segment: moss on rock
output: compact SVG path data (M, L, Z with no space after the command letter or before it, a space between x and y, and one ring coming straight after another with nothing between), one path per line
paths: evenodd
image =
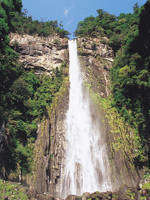
M20 185L21 184L6 181L0 180L0 200L29 200L28 196L27 195L27 190Z

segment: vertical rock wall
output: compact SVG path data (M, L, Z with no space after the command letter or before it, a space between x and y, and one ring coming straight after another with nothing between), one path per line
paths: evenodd
M67 79L65 83L56 96L52 104L48 110L48 116L43 119L41 124L39 124L38 132L38 136L35 144L34 161L34 166L32 175L27 177L27 182L30 186L30 190L33 194L48 193L56 197L59 192L59 185L61 170L61 168L64 156L65 131L65 117L66 111L68 107L68 82Z
M103 37L104 38L78 38L78 51L79 55L86 87L90 90L90 94L93 101L96 104L100 114L100 121L103 131L103 136L106 141L110 167L110 174L113 185L113 191L118 190L125 187L125 186L134 187L138 184L139 178L139 174L134 165L133 160L134 154L132 150L137 147L134 147L134 137L131 129L128 124L123 123L123 122L117 111L112 109L109 103L112 99L111 100L110 70L112 66L113 60L113 53L112 49L108 45L108 39Z
M24 35L12 34L14 33L10 34L10 44L19 54L19 60L22 64L26 70L28 70L33 69L37 74L41 74L45 73L48 75L50 74L52 70L58 67L59 68L64 62L68 63L68 39L66 38L60 38L58 35L46 37L40 37L35 35L33 36L25 34Z
M57 193L59 193L59 185L61 169L64 155L64 151L65 125L65 116L68 105L68 79L67 74L68 69L64 71L66 77L61 88L54 98L52 103L48 109L47 107L47 115L43 119L38 125L37 137L34 148L34 153L33 168L32 173L21 179L29 186L31 195L37 197L37 194L43 194L47 193L57 197ZM37 74L46 74L50 76L53 69L60 68L63 64L68 65L68 38L61 38L57 35L48 37L39 37L35 35L33 36L25 34L23 35L13 34L13 32L10 36L10 43L13 48L19 53L19 60L22 64L26 70L33 70Z
M48 113L39 125L38 127L37 138L35 145L34 160L33 172L24 179L30 187L31 194L40 194L48 193L55 197L59 196L59 187L61 170L64 158L65 134L65 117L68 106L68 95L69 81L66 80L63 86L54 99L53 103L48 109ZM87 87L92 91L94 95L104 99L106 99L111 95L109 73L112 66L113 58L113 52L107 44L108 40L107 38L78 38L78 51L81 65L86 87ZM48 39L30 36L25 36L11 35L11 44L20 54L20 60L26 69L34 69L36 73L46 73L50 75L50 73L53 68L60 67L63 62L68 62L67 40L58 38L48 38ZM114 190L118 190L126 185L129 186L135 186L138 181L139 176L134 167L130 162L131 159L124 155L122 149L117 150L112 147L115 140L115 130L113 133L113 129L107 116L106 110L102 107L99 110L99 105L96 105L93 117L99 117L103 132L104 140L107 141L107 150L109 155L111 176L114 186ZM126 125L122 124L122 127L126 126L126 132L130 133L130 129ZM117 122L114 122L116 118L112 116L112 121L117 127Z

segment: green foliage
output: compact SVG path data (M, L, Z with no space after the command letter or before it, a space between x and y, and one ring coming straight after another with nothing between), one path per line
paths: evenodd
M0 199L3 200L7 199L16 200L28 200L28 198L26 194L25 193L25 189L24 189L18 184L8 182L0 180Z
M20 0L1 0L0 4L0 68L0 140L2 147L0 154L1 159L0 166L0 177L7 179L9 174L16 172L17 175L22 175L30 172L32 168L34 142L36 138L37 127L37 123L42 117L42 116L47 114L46 108L50 105L56 92L59 90L63 81L64 67L66 65L62 66L61 70L57 69L52 72L52 76L37 76L32 72L26 72L18 62L18 55L9 45L9 39L8 35L10 31L19 31L20 25L22 33L38 34L41 36L47 36L51 34L57 33L63 37L68 33L59 27L56 21L45 22L32 21L32 18L24 15L21 11L21 7L22 5Z
M1 0L0 3L1 9L0 14L1 12L2 16L8 24L10 31L14 29L13 25L12 24L12 19L15 15L16 13L20 13L22 8L22 1L20 0Z
M33 35L37 34L39 36L46 37L52 35L58 34L61 38L66 37L69 35L69 32L63 29L62 25L57 22L56 20L54 21L41 22L37 20L33 20L32 17L27 15L27 11L26 10L23 12L19 13L15 13L15 14L12 19L12 24L14 28L13 32L18 32L16 33L22 34L27 33L25 34Z
M47 113L47 107L51 104L53 99L55 96L55 95L59 90L62 84L63 80L63 74L62 70L63 69L59 70L56 68L57 69L53 71L53 75L50 77L45 75L40 78L40 86L36 91L33 99L29 99L28 103L31 105L32 105L32 112L31 112L33 116L36 116L43 117L43 115Z
M45 75L37 77L34 73L30 72L25 72L14 81L10 87L8 92L5 95L5 99L8 104L4 103L5 105L4 113L5 117L2 122L5 123L5 127L9 132L10 142L7 148L7 154L5 154L5 160L1 164L1 169L4 165L7 172L13 170L17 170L18 164L21 171L21 174L25 174L30 172L32 165L33 144L36 138L37 124L37 119L42 119L43 115L47 115L47 107L51 104L53 99L55 95L59 90L62 84L63 80L63 73L62 69L60 70L54 70L52 76L47 76ZM8 164L11 159L11 166Z
M27 172L29 171L30 167L28 160L29 154L31 158L31 154L32 156L31 150L33 150L29 147L29 143L33 142L35 139L35 135L37 127L36 122L35 124L34 117L28 112L33 109L25 102L27 102L29 98L33 98L35 90L34 92L33 88L35 87L35 83L30 82L28 81L32 79L31 78L29 78L35 76L34 79L38 82L37 78L34 74L30 72L29 73L24 75L22 71L22 75L15 79L6 91L6 87L5 89L5 94L1 95L2 98L3 96L4 101L1 101L1 106L3 109L1 115L1 124L5 124L5 129L6 129L8 133L9 142L5 148L4 154L1 155L5 157L0 166L1 170L4 166L8 174L11 170L13 170L17 169L17 163L20 163L22 173ZM36 88L38 85L38 83L36 83ZM28 82L26 80L27 78Z
M145 159L142 161L139 154L134 160L136 166L141 167L145 165L149 168L150 156L150 127L149 123L150 119L150 36L149 38L150 28L149 24L150 16L150 1L148 1L143 7L139 8L138 4L134 4L133 13L126 14L122 13L117 17L106 12L101 9L97 10L98 15L95 17L91 17L87 18L81 22L79 22L76 32L76 36L98 36L96 37L106 36L109 40L108 44L112 47L115 53L115 57L113 67L111 71L111 76L113 99L111 106L117 109L119 113L123 116L124 120L135 130L137 134L141 139L141 148L145 149L145 157L147 156L147 163Z
M37 20L33 20L31 16L28 16L27 11L27 10L21 12L22 6L22 1L20 0L0 0L0 38L6 38L9 31L14 32L21 34L22 34L26 33L32 35L38 34L36 35L46 37L52 35L57 34L61 37L67 37L69 34L69 32L65 30L64 29L61 24L58 24L57 20L53 21L41 22ZM1 40L0 43L5 41L6 40Z
M107 36L109 39L109 45L113 48L114 52L116 52L120 49L121 45L127 42L128 42L125 38L129 31L127 30L130 30L130 35L131 33L130 39L132 39L132 33L133 31L135 35L134 28L135 30L138 23L138 16L140 12L140 8L136 5L134 14L121 14L117 17L104 11L101 9L97 10L97 12L98 16L94 17L88 17L83 20L84 21L79 22L77 29L75 33L78 36Z
M140 166L145 165L149 166L150 157L149 140L150 124L149 126L150 116L150 72L149 68L150 64L150 42L149 35L150 27L146 25L148 20L150 20L150 2L148 1L140 10L136 5L134 9L134 13L130 17L133 21L130 27L128 27L126 31L128 32L126 36L124 36L123 41L124 41L122 47L118 52L115 58L114 66L112 69L112 84L114 100L114 105L118 110L130 124L132 127L136 128L139 133L142 140L142 143L145 148L145 153L148 157L147 163L140 163L138 159L134 161ZM129 110L131 114L129 118Z
M110 138L112 138L112 141L110 145L111 149L112 157L114 156L113 154L119 151L126 160L128 160L131 168L133 167L134 162L137 158L141 161L145 161L145 157L141 142L141 139L136 130L129 126L126 120L121 115L118 111L116 107L112 106L113 97L112 96L106 97L108 98L103 98L97 93L93 92L89 85L88 86L90 91L90 95L92 99L99 107L99 108L103 108L105 112L105 116L108 121L110 128L110 134L111 134ZM129 112L128 116L128 118L130 114Z
M84 21L79 22L76 32L76 33L77 36L81 35L79 36L93 35L93 36L97 34L97 32L99 33L103 33L103 29L99 28L97 28L97 19L95 17L91 16L92 17L88 17L84 19Z

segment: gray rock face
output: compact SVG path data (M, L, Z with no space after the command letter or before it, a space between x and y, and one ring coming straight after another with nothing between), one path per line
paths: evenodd
M102 38L88 38L88 40L87 42L87 38L80 38L78 39L79 49L79 54L85 56L83 55L93 56L91 57L96 58L98 56L102 58L109 59L112 61L113 61L113 55L114 57L112 49L107 45L108 41L108 39L104 37Z
M49 193L54 197L59 196L60 178L63 160L64 158L65 134L65 119L68 106L68 85L65 85L66 89L61 95L59 95L53 103L54 105L48 111L49 115L39 124L37 139L35 145L33 174L24 178L29 186L31 193L41 195L48 194L47 200L50 198ZM45 73L49 74L51 70L62 65L63 62L68 63L68 48L67 39L63 39L56 36L47 38L43 38L35 36L11 34L11 44L17 51L20 55L20 60L26 69L34 69L36 73L40 74ZM103 98L107 98L110 94L110 82L109 73L113 60L113 51L107 44L107 38L78 38L78 51L83 72L84 80L88 82L94 92L99 94ZM112 176L115 176L114 181L118 180L118 186L122 180L122 184L128 184L133 186L137 180L137 173L133 170L129 169L128 162L122 156L120 152L115 152L112 162ZM110 128L107 118L106 120L105 113L103 117L104 122L105 136L108 141L108 151L111 153L109 146L113 140L113 136L110 136ZM44 199L44 197L42 196L36 199ZM1 136L0 141L2 141Z
M64 157L65 130L65 124L66 112L68 108L68 85L66 85L66 89L64 89L62 93L54 100L53 104L48 110L48 116L44 118L40 124L39 125L37 135L38 133L37 139L35 143L34 160L34 164L32 176L27 176L25 179L30 188L30 192L33 194L42 194L46 193L50 194L54 197L57 197L59 193L60 184L60 180L62 164Z
M94 92L98 92L99 93L101 97L107 97L110 93L110 81L109 72L112 66L113 58L113 52L111 48L107 45L108 39L106 38L79 38L78 41L78 51L83 72L84 79L91 85Z
M68 49L67 51L68 45L68 40L65 38L59 38L57 35L55 36L45 38L36 36L24 35L12 34L11 32L10 37L10 43L13 48L18 52L20 56L19 61L23 64L24 68L29 69L34 69L36 73L44 73L42 72L50 73L52 69L59 68L63 62L67 62L68 60Z
M106 137L108 153L111 169L111 177L113 185L113 189L118 191L120 188L124 188L125 186L134 187L138 185L139 179L139 171L137 171L134 165L131 160L132 160L132 156L126 151L126 148L132 148L130 142L124 139L125 135L129 135L129 137L131 133L129 130L129 125L122 122L121 126L125 131L119 130L115 133L116 127L119 127L119 121L116 121L117 118L122 116L118 115L117 117L112 115L112 122L108 117L108 110L101 105L99 112L103 116L102 121L102 126L104 130L103 137ZM108 39L104 38L78 38L78 45L80 60L81 65L85 82L90 85L91 90L101 98L107 102L108 101L107 97L110 97L111 93L110 84L111 84L110 79L110 70L112 66L113 56L113 52L111 48L106 44ZM122 146L122 148L114 148L112 151L112 147L120 136L123 145L126 141L126 147ZM118 138L116 137L117 133L119 136Z
M68 81L66 81L62 88L62 91L59 91L60 94L54 98L54 101L47 110L48 114L41 122L38 126L37 137L35 144L34 153L33 169L32 174L21 178L29 186L31 194L40 194L49 193L53 195L53 196L57 196L59 185L61 169L61 164L64 156L64 152L65 128L65 116L68 104ZM60 68L64 64L68 64L68 40L65 38L59 38L57 35L55 36L44 38L36 36L25 35L11 34L10 37L10 43L13 48L19 53L19 60L23 65L25 69L33 69L36 74L46 74L50 75L52 70L56 68ZM64 75L67 76L67 74Z

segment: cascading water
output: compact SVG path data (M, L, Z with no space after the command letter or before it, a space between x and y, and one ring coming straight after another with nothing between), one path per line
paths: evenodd
M77 52L77 45L75 40L71 40L69 43L69 53L70 65L69 70L70 82L69 103L69 107L66 118L66 153L65 157L64 170L61 186L61 192L60 196L65 199L69 194L76 195L81 195L86 192L90 192L91 193L97 191L103 192L107 191L111 191L111 184L107 173L108 165L108 161L105 146L102 141L101 134L98 123L94 122L97 120L93 120L90 107L90 102L89 97L83 86L83 82L78 59Z

